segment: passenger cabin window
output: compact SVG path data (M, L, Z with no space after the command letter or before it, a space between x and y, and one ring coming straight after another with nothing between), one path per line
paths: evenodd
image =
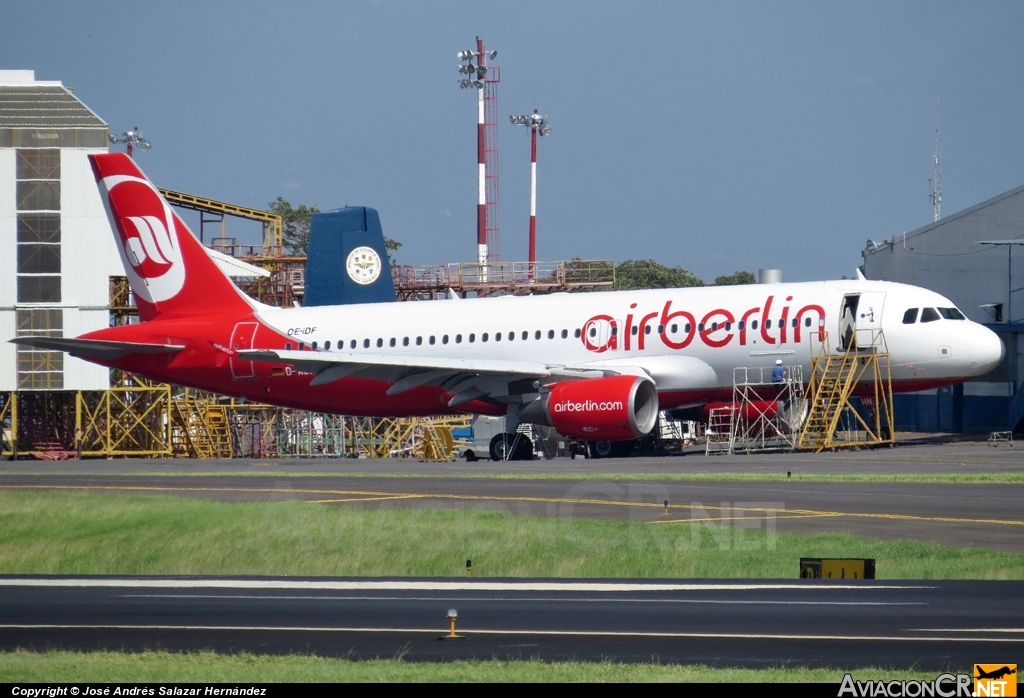
M677 324L673 324L670 328L671 333L675 334L678 330L678 326Z
M469 343L474 343L475 341L475 335L476 334L473 333L469 334L468 339Z
M357 340L353 339L350 343L350 347L351 349L355 349L357 346Z
M403 346L409 346L409 337L404 337L403 340Z
M422 336L417 336L415 342L417 346L423 345L422 344Z
M396 339L394 338L390 338L389 342L389 346L391 347L395 347L396 345Z
M633 326L631 329L631 334L635 336L638 334L638 330L639 331L637 326Z
M311 345L312 350L314 350L314 352L317 348L317 341L313 341Z
M565 329L564 328L561 332L561 337L562 339L566 339L568 336L568 331Z
M460 344L462 341L462 336L461 334L457 334L455 337L455 342L456 344Z
M965 316L957 308L938 308L938 311L943 318L953 320L966 320Z
M751 321L750 325L750 329L753 330L757 330L758 326L758 322L756 319Z
M487 333L483 333L481 336L481 341L483 342L487 342L489 337L489 334Z
M433 335L429 337L429 343L430 345L434 345L435 343L435 335L434 337Z
M509 341L513 341L515 338L515 333L510 331L508 334L508 339Z
M381 338L377 338L376 342L376 346L380 349L383 345L383 339Z
M911 308L906 311L903 317L903 324L914 324L917 320L919 309L917 308Z
M528 339L529 335L528 331L523 331L522 334L521 339L525 341L526 340Z
M540 340L542 334L540 330L537 330L535 333L535 338L536 340Z
M442 338L442 344L443 344L447 345L449 342L449 337L448 335L444 335Z
M770 319L766 319L764 324L766 329L771 329L772 325L772 321Z
M807 327L811 327L811 320L810 316L806 316L804 320L804 326Z
M289 351L292 349L292 345L289 341L289 343L286 343L285 348L285 349Z
M923 323L931 322L939 320L940 316L936 309L932 308L923 308L921 313L920 320Z
M329 351L331 347L331 341L329 340L325 342L324 347L325 350Z
M555 335L555 334L554 330L549 330L548 333L548 339L553 339Z
M496 333L495 334L495 341L496 341L500 342L502 339L502 333L500 332Z

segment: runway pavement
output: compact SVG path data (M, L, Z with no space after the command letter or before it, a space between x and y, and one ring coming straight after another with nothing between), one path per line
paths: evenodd
M960 547L977 547L1024 553L1024 484L875 483L869 482L738 482L602 479L601 474L579 480L482 478L458 474L414 477L332 474L287 477L286 473L248 476L204 474L160 475L105 474L0 474L0 491L96 492L197 497L228 501L275 501L303 499L331 506L348 506L368 509L421 507L438 508L484 507L522 515L615 519L678 527L687 534L695 522L743 522L745 527L800 533L845 531L880 539L912 539ZM174 467L175 461L164 461L164 468Z
M751 667L794 665L852 667L877 666L935 671L966 668L976 662L1014 661L1024 653L1024 582L950 582L728 581L516 580L204 578L36 578L0 576L0 649L139 650L143 649L241 651L276 654L298 653L362 658L403 656L411 661L462 658L523 658L678 662ZM459 640L438 640L448 632L447 611L457 609Z

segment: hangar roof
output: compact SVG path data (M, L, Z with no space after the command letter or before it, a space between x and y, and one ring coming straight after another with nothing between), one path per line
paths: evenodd
M107 124L63 86L55 85L23 84L24 85L0 85L0 128L106 128Z

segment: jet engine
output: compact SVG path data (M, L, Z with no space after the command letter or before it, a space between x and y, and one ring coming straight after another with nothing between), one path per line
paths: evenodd
M519 414L521 421L550 426L564 436L581 439L614 441L639 438L650 432L656 423L659 410L658 396L654 384L649 378L627 375L562 382L553 385L549 393L523 407Z

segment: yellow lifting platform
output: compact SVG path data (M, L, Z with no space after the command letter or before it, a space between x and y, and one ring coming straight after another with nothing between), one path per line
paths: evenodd
M844 341L844 346L833 350L826 331L811 332L812 366L807 393L810 404L797 444L798 449L819 452L825 449L887 444L894 443L894 421L890 359L883 331L877 328L858 329ZM866 420L850 403L855 392L859 392L862 408L870 403L873 409ZM845 414L848 428L839 430ZM816 353L814 343L819 345Z

